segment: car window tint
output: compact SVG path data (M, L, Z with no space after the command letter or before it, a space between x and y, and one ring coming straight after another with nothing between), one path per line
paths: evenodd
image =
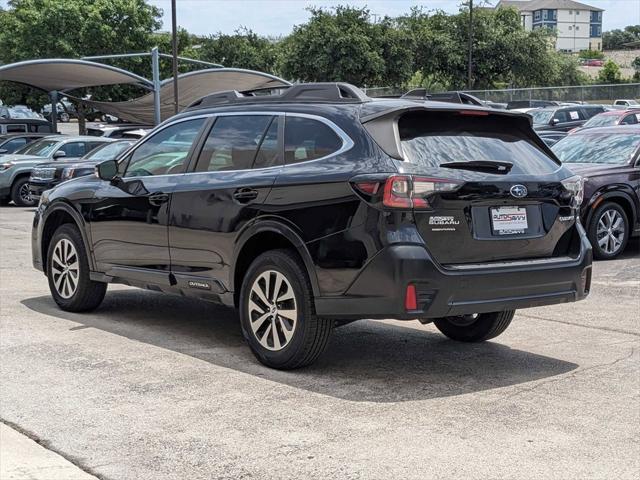
M80 157L84 155L86 150L85 142L70 142L61 146L58 150L65 152L66 157Z
M200 118L177 123L167 127L150 137L136 149L130 157L126 171L126 176L142 176L183 173L189 152L201 129L206 119Z
M274 117L265 115L244 115L240 116L222 116L216 119L198 159L195 171L222 171L251 169L262 141Z
M9 140L3 145L0 148L1 149L6 150L6 153L12 153L23 146L26 145L26 139L22 137L21 138L17 138Z
M302 117L286 116L284 140L285 144L285 163L289 164L311 160L327 156L335 152L340 149L342 145L342 140L328 125L316 120Z
M620 124L628 125L630 124L634 124L638 123L637 120L637 115L635 114L631 114L626 116L621 120Z
M281 164L281 158L278 140L278 132L279 118L275 117L272 121L262 141L254 161L253 168L264 168Z
M6 131L7 133L26 132L27 130L26 125L22 124L19 125L15 124L10 124L6 125Z
M441 164L454 162L489 161L508 162L513 164L511 174L536 174L549 173L558 169L558 164L542 150L523 132L513 127L511 118L491 115L487 117L463 116L456 113L432 112L419 111L405 114L397 121L404 161L422 167L425 172L439 172Z

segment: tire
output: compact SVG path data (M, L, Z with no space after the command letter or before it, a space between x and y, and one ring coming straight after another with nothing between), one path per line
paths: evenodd
M23 176L15 180L11 188L11 198L16 206L25 207L31 207L36 205L36 201L31 195L29 191L29 176Z
M318 317L315 313L312 288L304 266L299 258L290 250L273 250L265 253L256 258L249 268L243 280L240 295L240 316L242 331L253 353L260 362L269 367L284 370L299 368L313 363L326 348L335 321ZM276 285L281 285L278 294L274 292ZM275 327L276 336L272 335ZM281 301L274 303L274 299ZM281 314L286 311L286 316Z
M503 333L510 324L515 314L515 310L509 310L505 311L452 317L446 317L435 319L434 323L438 330L450 339L463 342L482 342L496 337Z
M84 243L77 228L71 224L63 224L55 232L50 243L47 255L47 274L49 286L52 296L59 307L63 310L73 312L80 312L93 310L100 305L105 295L107 287L106 283L91 281L89 274L89 266ZM73 267L71 268L63 269L64 265ZM66 273L56 274L61 271ZM64 285L70 287L65 289Z
M612 202L603 202L594 212L588 228L588 238L593 248L593 254L596 259L607 260L615 258L623 252L628 242L630 230L628 218L624 210L619 204ZM610 224L611 220L614 224Z
M59 117L60 122L65 123L69 122L70 120L70 115L65 112L66 113L61 113Z

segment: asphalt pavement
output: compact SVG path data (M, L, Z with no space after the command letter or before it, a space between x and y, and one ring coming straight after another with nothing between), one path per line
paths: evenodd
M258 364L244 343L234 311L203 302L112 285L102 306L91 314L75 314L59 311L49 294L45 277L31 267L30 240L32 210L4 206L0 212L0 419L89 474L102 479L400 479L451 478L566 479L640 478L640 243L636 240L621 260L594 263L593 290L587 301L519 311L507 332L485 344L459 344L446 339L431 325L393 321L361 321L336 330L326 354L311 368L290 372L272 371Z

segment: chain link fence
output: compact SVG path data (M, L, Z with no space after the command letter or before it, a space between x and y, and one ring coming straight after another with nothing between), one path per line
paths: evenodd
M610 104L616 99L635 99L640 98L640 83L627 83L625 84L572 86L485 90L465 90L463 91L484 100L501 103L517 100L550 100L564 102L578 101L585 102ZM398 96L415 87L400 88L396 87L380 87L368 88L364 87L365 92L372 97Z

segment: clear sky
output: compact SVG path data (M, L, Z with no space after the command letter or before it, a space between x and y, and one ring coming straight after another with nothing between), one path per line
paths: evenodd
M450 13L457 12L462 0L434 0L422 1L400 0L317 0L313 1L305 0L177 0L177 23L192 33L203 35L219 33L232 33L240 26L244 26L261 35L276 36L286 35L292 31L294 25L304 23L309 17L306 7L329 7L339 5L367 6L372 14L380 15L397 16L408 12L412 6L421 6L424 10L441 9ZM604 9L603 24L604 31L640 23L640 0L582 0L581 2ZM164 10L164 30L169 30L171 25L170 8L171 0L148 0ZM489 0L488 4L495 4L498 0Z

